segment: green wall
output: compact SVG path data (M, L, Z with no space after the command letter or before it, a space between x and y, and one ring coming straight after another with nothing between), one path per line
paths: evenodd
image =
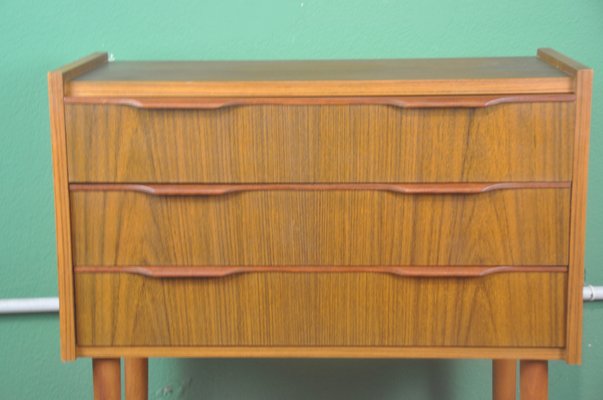
M343 0L185 1L18 1L0 0L0 297L54 296L57 292L51 166L45 72L93 51L108 50L118 59L240 59L381 58L532 55L538 47L553 47L593 67L597 71L603 71L603 2L599 0L468 0L446 1ZM152 360L150 391L152 399L486 399L490 390L490 365L488 361L306 360ZM0 316L0 399L79 399L91 397L90 361L61 364L58 349L58 318L54 315L34 316ZM582 368L553 362L550 381L552 399L603 399L603 304L587 304L585 312L584 361ZM599 133L603 125L603 81L596 73L592 131L586 267L588 283L603 285L603 210L603 138Z

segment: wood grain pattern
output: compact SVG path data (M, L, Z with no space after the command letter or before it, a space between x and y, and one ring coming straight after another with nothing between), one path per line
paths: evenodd
M365 81L400 80L415 80L523 78L563 78L568 76L535 57L494 57L490 58L451 58L348 60L296 60L232 61L117 61L79 77L76 82L149 81L183 81L246 82L283 81L296 80L300 81L351 80Z
M97 184L69 184L70 192L85 191L109 191L136 192L159 196L215 196L256 191L292 191L363 190L382 191L405 194L477 194L499 190L535 188L571 188L571 182L500 182L496 183L467 183L425 184L420 183L404 184L355 183L343 184Z
M551 49L540 49L537 55L547 62L574 77L577 97L574 132L572 189L570 225L570 271L568 281L568 321L567 328L568 342L566 359L568 363L577 364L581 362L582 339L582 321L583 307L582 290L584 283L584 263L588 166L593 70Z
M457 80L442 80L372 81L368 84L364 81L267 81L250 83L246 82L219 82L129 81L111 81L95 82L81 81L70 83L67 94L71 97L123 97L127 96L146 97L164 96L169 97L206 97L285 96L293 94L297 96L383 96L464 95L542 93L571 93L573 88L572 81L568 77L542 78L467 79Z
M216 98L208 97L204 98L192 97L65 97L65 104L105 104L124 105L137 108L152 109L215 109L247 105L354 105L386 105L404 108L480 108L509 103L560 101L575 101L575 95L571 93L502 95L494 96L414 96L358 97L242 97Z
M351 273L366 272L390 274L395 276L416 277L481 277L494 274L513 272L567 272L567 266L493 266L489 267L479 266L370 266L350 266L342 267L320 266L259 266L255 265L248 267L235 266L227 267L189 266L185 267L179 266L121 266L117 267L99 266L76 266L73 270L77 273L126 273L155 278L217 278L248 273L282 272L293 273Z
M517 377L517 360L511 359L495 359L492 363L492 400L516 400L517 382L516 375Z
M167 266L205 265L210 266L292 265L327 266L350 265L400 266L405 265L568 265L569 189L520 189L489 192L472 195L410 195L373 191L280 191L246 192L228 196L195 197L175 196L158 197L136 192L71 192L74 264L81 266L126 266L130 265Z
M508 57L501 58L445 59L287 61L207 62L115 62L94 71L71 83L68 89L69 96L272 96L363 96L408 95L558 93L572 92L572 82L569 77L535 57Z
M121 386L120 363L120 358L96 358L92 360L93 370L93 380L94 400L121 400Z
M250 274L216 280L192 279L153 279L127 274L76 274L77 318L78 346L410 346L525 347L556 348L565 346L565 311L566 273L536 273L499 274L476 279L448 278L401 278L378 274Z
M589 67L551 48L540 48L537 52L538 58L553 67L574 78L574 91L578 93L577 87L578 81L575 79L578 72L584 70L592 70Z
M548 400L548 362L540 360L520 360L520 400Z
M574 102L503 104L483 109L401 109L387 106L339 105L322 106L260 105L211 110L141 110L117 105L66 105L69 176L71 182L192 183L369 183L545 181L571 181L574 119Z
M326 346L314 347L300 346L292 347L272 346L268 347L256 346L198 346L194 347L186 346L156 346L144 347L138 346L118 347L96 346L77 346L76 350L79 357L170 357L193 358L201 357L208 358L346 358L369 359L381 358L388 359L418 358L429 359L448 359L452 358L473 359L490 359L503 358L553 360L563 359L565 351L561 348L505 347L437 347L431 346L409 347Z
M571 339L568 344L568 354L567 359L569 363L580 363L582 347L582 321L583 307L582 290L584 283L584 268L586 221L587 186L588 180L588 161L591 111L592 83L593 75L592 70L582 70L577 73L577 91L579 99L576 115L572 193L572 210L570 218L571 223L570 240L570 263L572 270L569 276L568 287L568 334Z
M61 336L61 358L66 361L75 359L75 333L72 264L69 202L68 185L68 165L65 132L64 105L63 100L65 82L74 77L105 62L107 58L106 54L96 53L76 62L51 72L48 75L48 82L49 104L53 167L57 254L59 298L60 305L59 316Z
M62 358L68 360L80 356L137 358L134 370L142 371L141 357L291 357L476 358L511 359L580 362L585 213L592 70L551 49L540 49L537 57L476 59L294 62L106 62L107 54L97 54L49 74L57 220ZM546 364L537 361L522 362L522 396L539 400L546 391Z
M148 400L148 358L140 358L128 357L124 359L125 375L125 388L126 400Z
M53 71L53 73L60 73L62 76L64 85L67 87L72 80L100 68L108 63L108 53L104 52L95 52ZM66 94L66 87L63 87L63 94Z

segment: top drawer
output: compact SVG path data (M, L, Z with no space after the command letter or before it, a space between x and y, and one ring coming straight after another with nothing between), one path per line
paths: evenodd
M327 103L319 104L237 104L211 109L150 109L114 104L66 104L65 114L70 182L248 183L417 182L571 181L571 162L574 122L574 101L517 102L478 108L404 108L389 104Z

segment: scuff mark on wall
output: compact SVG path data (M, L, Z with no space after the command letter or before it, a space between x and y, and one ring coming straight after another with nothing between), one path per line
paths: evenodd
M192 378L188 378L175 385L169 384L162 387L155 391L153 399L155 400L172 399L185 399L187 394L190 389L192 385Z

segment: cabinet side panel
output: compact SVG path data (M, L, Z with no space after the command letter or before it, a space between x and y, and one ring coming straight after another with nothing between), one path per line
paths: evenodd
M76 359L74 308L74 291L71 246L70 210L68 182L68 166L65 129L64 87L66 82L107 62L108 58L108 53L94 53L49 73L48 78L50 125L52 149L55 203L56 229L58 273L60 331L61 357L63 361L71 361Z
M592 84L593 72L589 69L583 69L576 72L576 81L577 101L573 169L573 175L570 222L570 266L568 280L568 287L567 362L573 364L581 363L582 325L583 304L582 289L584 282L584 257L585 237L588 165Z
M58 273L58 282L60 307L61 357L64 361L75 360L75 336L73 278L72 265L69 195L68 190L67 167L63 94L63 76L61 72L52 72L48 74L49 94L50 121L52 144L52 154L54 178L54 184Z

